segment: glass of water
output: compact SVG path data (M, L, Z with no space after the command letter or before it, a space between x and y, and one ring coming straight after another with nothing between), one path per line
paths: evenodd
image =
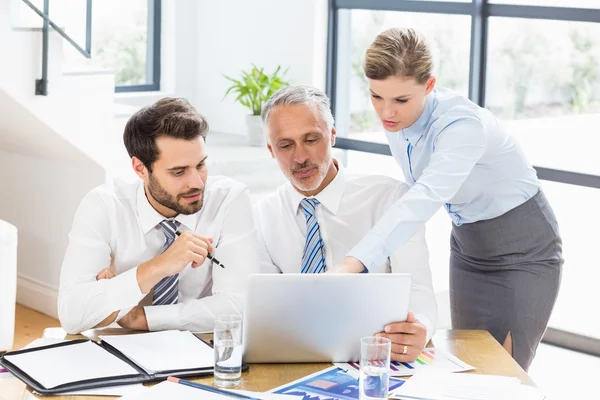
M214 335L214 385L221 387L230 387L239 385L241 380L242 348L242 322L241 317L234 315L222 315L215 320Z
M376 337L365 337L361 339L360 375L359 386L359 397L361 400L382 399L388 399L389 383L389 373L391 346L391 342L388 338Z

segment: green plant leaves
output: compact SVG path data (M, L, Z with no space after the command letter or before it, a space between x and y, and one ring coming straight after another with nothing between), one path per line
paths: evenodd
M251 111L253 115L260 115L261 113L263 104L279 89L290 84L283 79L288 69L281 73L281 66L278 66L272 74L266 74L263 68L259 68L252 63L252 68L248 71L242 71L239 79L235 79L225 75L223 76L232 83L225 93L224 97L227 97L231 92L237 96L235 100Z

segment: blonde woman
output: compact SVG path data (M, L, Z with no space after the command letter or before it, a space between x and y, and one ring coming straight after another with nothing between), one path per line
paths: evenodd
M383 125L392 154L401 167L410 189L381 219L332 272L362 272L378 265L408 240L443 206L452 220L450 271L451 323L455 329L487 329L507 350L526 371L529 367L547 324L558 293L563 261L561 240L556 219L532 167L514 138L506 132L493 114L458 94L436 85L430 48L419 33L412 29L393 28L380 33L365 53L364 70L369 82L372 104ZM411 332L391 332L406 345L411 346Z

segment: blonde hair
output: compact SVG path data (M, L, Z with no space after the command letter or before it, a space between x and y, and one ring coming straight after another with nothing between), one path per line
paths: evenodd
M380 33L366 51L364 63L364 72L368 79L382 80L391 76L406 77L412 77L420 84L425 84L432 74L433 64L431 52L423 36L413 28L391 28Z

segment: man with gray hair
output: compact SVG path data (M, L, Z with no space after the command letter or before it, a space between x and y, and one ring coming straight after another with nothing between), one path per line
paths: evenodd
M261 273L319 273L326 272L341 261L347 253L375 224L388 208L396 202L409 188L405 183L383 176L359 175L348 172L331 154L336 135L329 100L325 94L312 86L300 85L283 88L275 93L263 107L262 118L267 140L267 148L288 180L275 192L257 204L256 209L261 265ZM412 274L413 280L408 320L386 325L384 332L376 334L392 339L392 359L401 362L412 362L417 358L434 332L437 315L437 307L432 286L431 273L428 262L428 252L424 228L380 266L369 272L403 272Z

